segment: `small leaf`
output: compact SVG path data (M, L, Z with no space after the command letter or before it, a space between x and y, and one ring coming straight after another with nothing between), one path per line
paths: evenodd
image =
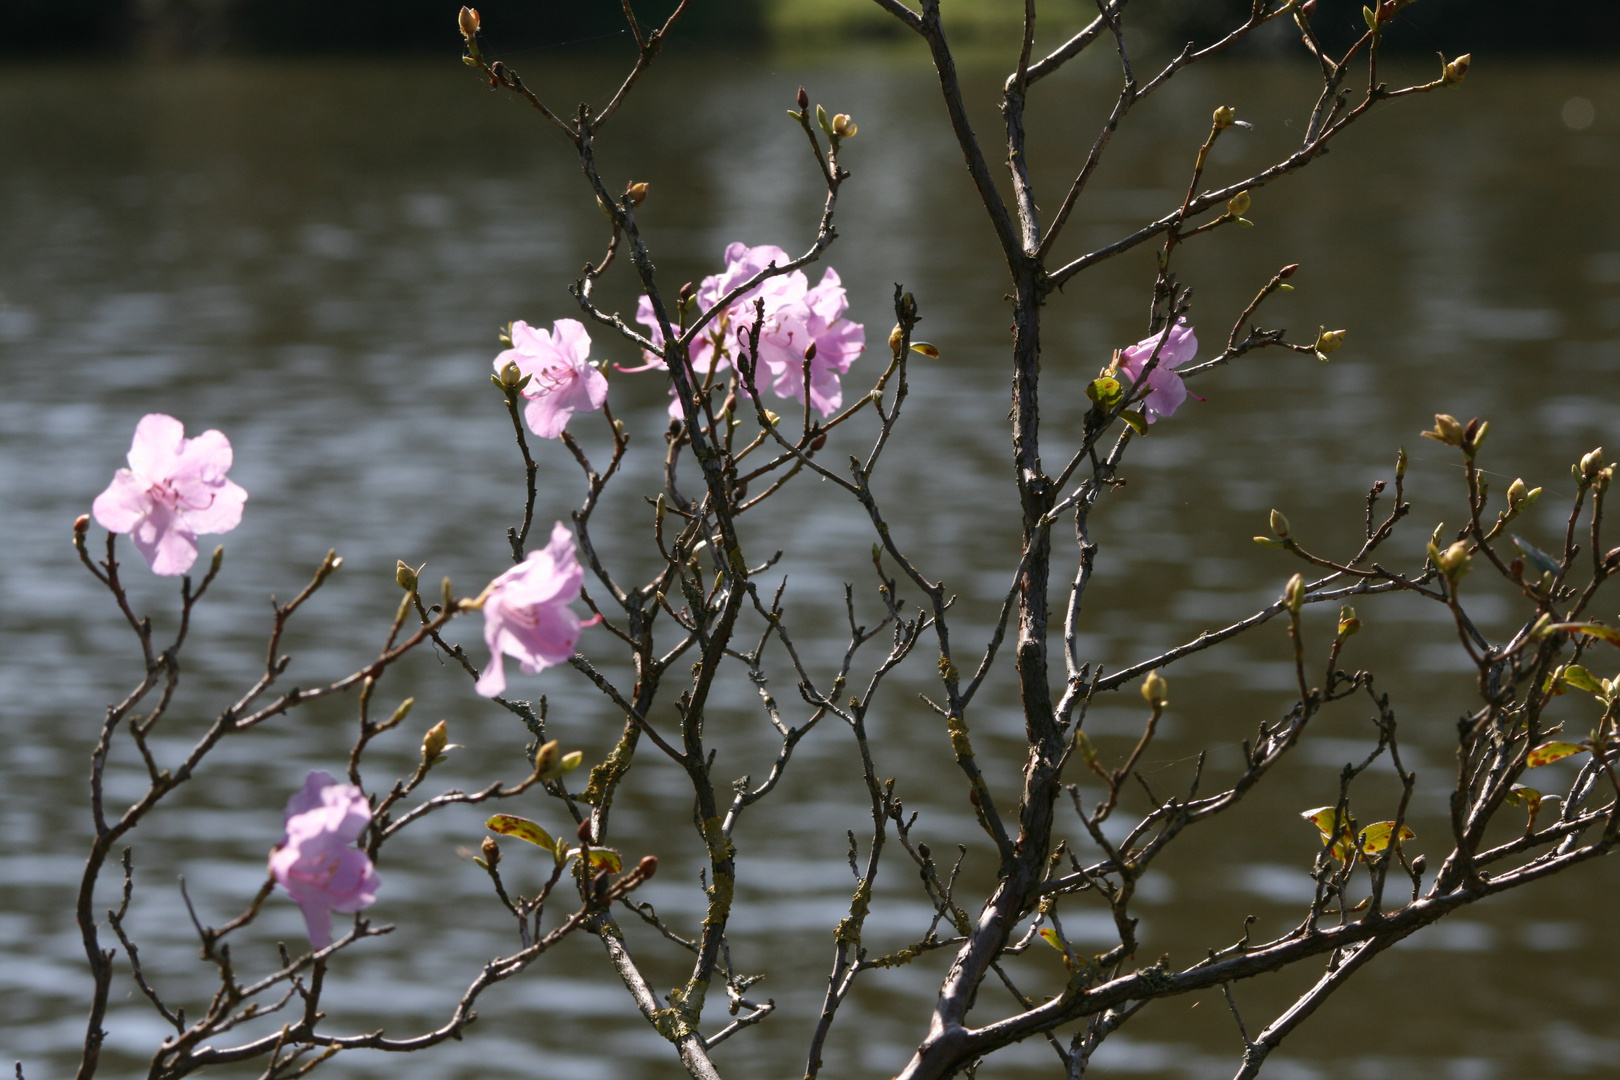
M1540 767L1584 751L1585 747L1568 742L1556 741L1544 744L1531 752L1527 757L1526 764L1528 768Z
M1583 667L1573 664L1567 664L1559 671L1559 678L1564 682L1578 689L1584 690L1606 700L1607 695L1602 684Z
M1076 732L1076 741L1086 763L1093 768L1097 768L1098 756L1094 743L1084 731Z
M498 833L523 840L549 851L555 852L557 843L543 828L533 821L514 815L499 814L491 817L486 823L486 828Z
M910 347L914 351L919 353L932 359L938 359L940 355L940 351L937 346L927 342L913 342Z
M1038 935L1055 950L1067 956L1067 951L1055 930L1049 927L1043 927L1038 931Z
M1545 631L1563 631L1595 637L1620 647L1620 628L1612 627L1594 623L1553 623L1545 627Z
M1549 555L1543 552L1516 535L1510 536L1514 545L1524 556L1540 570L1555 576L1561 572L1561 564Z
M1362 10L1366 24L1369 30L1376 31L1377 27L1377 16L1372 7L1364 6Z
M1337 806L1328 806L1302 812L1301 817L1309 821L1317 827L1325 843L1333 835ZM1355 823L1353 815L1346 814L1344 821L1340 823L1342 828L1346 827L1353 828Z
M1118 401L1123 391L1122 386L1118 379L1107 376L1103 376L1092 381L1086 388L1087 397L1105 409L1111 409Z
M1365 855L1372 855L1387 849L1390 845L1392 833L1395 827L1395 821L1386 821L1371 824L1361 831L1358 836L1360 849ZM1399 840L1403 842L1415 838L1415 833L1403 824L1400 829Z
M1504 796L1504 800L1511 804L1525 808L1533 815L1538 810L1543 797L1541 793L1535 789L1522 784L1515 784L1509 792Z
M573 751L557 760L554 765L541 771L541 779L547 781L555 780L578 768L583 760L583 751Z
M611 873L619 873L622 868L622 861L620 856L614 849L599 847L591 847L589 851L589 866L598 869L606 869ZM575 848L568 851L566 857L570 858L577 857L580 853L580 848Z
M1127 409L1120 412L1120 417L1139 435L1145 436L1148 432L1147 423L1141 412Z

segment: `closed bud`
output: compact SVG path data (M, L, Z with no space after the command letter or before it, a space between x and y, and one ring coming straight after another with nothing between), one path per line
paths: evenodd
M1600 470L1593 481L1595 489L1599 492L1605 492L1611 481L1614 474L1614 466L1610 465Z
M499 865L501 858L501 851L499 845L493 837L485 836L481 846L481 853L487 867L493 869Z
M807 110L809 106L809 99L806 90L801 86L798 90L796 97L796 102L800 110Z
M1305 594L1305 585L1301 574L1296 573L1287 582L1283 598L1287 608L1292 614L1298 614L1303 605Z
M1323 358L1327 355L1338 350L1342 344L1347 330L1328 331L1324 329L1319 331L1319 335L1314 347L1317 354Z
M1300 264L1289 264L1280 270L1277 276L1282 280L1286 280L1292 277L1294 273L1298 270Z
M1434 430L1421 432L1423 436L1439 441L1450 446L1461 446L1463 441L1463 426L1455 417L1448 414L1436 414Z
M1398 449L1396 468L1396 476L1397 482L1403 480L1406 473L1409 461L1407 454L1403 446Z
M1287 518L1279 510L1273 509L1270 513L1270 525L1273 531L1279 539L1287 539L1290 534L1290 524Z
M1580 461L1580 471L1582 476L1589 479L1595 478L1602 467L1602 447L1598 447L1583 457Z
M904 344L904 332L903 328L900 324L896 324L889 336L889 345L893 354L898 358L901 354Z
M578 768L583 760L583 751L573 751L556 759L548 768L538 769L541 779L548 781L557 779Z
M1443 72L1443 84L1452 85L1462 82L1468 72L1471 61L1471 54L1463 54L1454 60L1445 64Z
M459 9L458 24L460 31L469 42L474 38L479 31L481 23L480 15L476 9L464 6Z
M502 368L499 374L500 383L503 388L510 389L516 389L522 381L522 373L515 362L509 360Z
M846 114L839 113L832 120L832 132L840 138L852 138L858 133L858 125Z
M424 763L430 765L444 754L448 746L447 721L441 720L430 728L423 737L421 748L422 759Z
M73 523L73 531L76 536L82 537L88 530L90 522L90 516L86 514L82 514L77 517Z
M1156 670L1149 672L1141 685L1141 694L1148 703L1155 708L1162 708L1167 702L1167 682Z
M1248 211L1252 201L1248 191L1244 190L1233 196L1227 203L1227 213L1229 217L1238 218Z
M1216 131L1222 131L1230 127L1235 122L1236 116L1235 111L1232 107L1223 105L1215 109L1213 113L1213 126Z
M1464 433L1465 448L1471 452L1477 452L1485 440L1489 427L1488 422L1474 418L1467 426Z
M1444 575L1450 580L1454 581L1468 571L1471 561L1471 556L1468 541L1457 541L1439 553L1437 564Z
M552 740L540 746L536 752L535 761L535 769L537 773L543 775L553 770L560 756L560 745L558 741Z
M1427 866L1427 859L1425 854L1421 854L1411 861L1412 871L1416 874L1421 876L1425 871Z
M1509 509L1516 512L1528 493L1528 488L1522 478L1516 478L1509 487L1506 496Z
M624 197L626 202L632 207L640 205L646 198L650 184L646 182L637 182L629 185L626 190Z
M643 880L649 879L656 873L659 862L656 856L650 855L646 855L638 863L637 870Z
M806 348L803 355L806 361L813 361L817 353L817 344L813 339Z
M588 816L580 822L576 831L577 837L582 844L588 844L592 842L592 823L590 818Z
M417 590L419 582L419 570L414 569L400 559L396 566L396 581L401 588L413 593Z
M1337 629L1339 638L1344 639L1354 635L1361 627L1361 623L1352 606L1344 605L1340 611Z
M809 443L809 448L812 452L821 450L825 445L827 441L827 433L821 432Z

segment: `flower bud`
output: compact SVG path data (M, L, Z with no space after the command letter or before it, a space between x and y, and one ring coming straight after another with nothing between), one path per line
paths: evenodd
M1298 270L1299 264L1290 264L1281 269L1277 275L1279 279L1286 280L1292 277L1294 273Z
M1337 630L1339 639L1345 639L1357 633L1362 625L1353 608L1348 605L1343 605L1340 611Z
M423 737L421 748L422 759L424 763L430 765L443 755L448 746L447 721L441 720L430 728Z
M1463 426L1456 418L1448 414L1436 414L1434 430L1421 432L1423 436L1434 439L1450 446L1461 446L1463 441Z
M398 560L396 568L396 580L399 586L409 592L415 592L419 584L419 570L412 568L402 560Z
M1580 461L1580 470L1583 477L1590 479L1595 478L1602 467L1602 447L1598 447L1583 457Z
M826 432L821 432L813 439L809 445L809 449L813 452L821 450L825 445L827 441L827 436Z
M646 182L637 182L627 186L624 197L626 202L632 207L640 205L646 198L650 184Z
M507 389L516 389L522 379L522 373L515 362L509 360L502 368L499 374L501 386Z
M75 520L73 524L73 531L75 535L81 537L87 533L91 519L88 514L81 514Z
M1440 553L1436 562L1442 573L1453 582L1469 570L1471 558L1468 541L1461 540L1452 544Z
M458 16L458 25L463 37L469 41L479 32L481 21L478 10L463 5L460 9Z
M904 343L904 330L900 324L896 324L889 336L889 345L893 354L898 358L901 353Z
M1413 872L1420 876L1425 872L1427 865L1427 861L1426 854L1420 854L1411 861L1411 867Z
M498 866L501 859L501 851L499 845L493 837L485 836L481 846L481 854L487 867L493 869Z
M643 880L649 879L656 873L658 866L658 860L656 856L651 855L647 855L640 860L637 866L637 871Z
M1279 510L1273 509L1270 513L1270 525L1273 531L1279 539L1287 539L1290 534L1290 524L1287 518Z
M801 111L809 109L809 99L805 88L801 86L798 90L796 98L796 103Z
M1324 358L1341 347L1347 330L1328 331L1322 328L1314 347L1316 352L1319 356Z
M1464 54L1444 65L1442 81L1444 85L1452 85L1462 82L1468 72L1471 61L1471 54Z
M1249 210L1252 201L1248 191L1244 190L1233 196L1227 203L1227 215L1232 218L1239 218Z
M535 761L535 771L543 775L554 769L560 754L560 745L558 741L552 740L540 746L536 752Z
M1223 105L1215 109L1213 115L1213 126L1216 131L1222 131L1232 126L1236 117L1235 110L1231 107Z
M1141 693L1144 699L1155 708L1162 708L1167 702L1167 681L1155 670L1148 673L1141 685Z
M1287 608L1292 614L1298 614L1303 605L1305 593L1305 587L1302 575L1296 572L1287 582L1283 598Z

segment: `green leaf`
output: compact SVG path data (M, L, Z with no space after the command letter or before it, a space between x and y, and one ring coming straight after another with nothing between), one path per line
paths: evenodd
M1127 409L1120 412L1120 417L1139 435L1145 436L1148 432L1147 422L1141 412Z
M1039 937L1057 951L1067 956L1067 951L1055 930L1049 927L1043 927L1038 932Z
M1561 669L1559 675L1562 681L1575 688L1587 691L1603 699L1607 700L1607 694L1601 682L1594 677L1583 667L1573 664L1568 664Z
M1540 767L1584 751L1586 747L1566 742L1556 741L1544 744L1531 752L1527 757L1526 764L1528 768Z
M1332 844L1332 855L1341 861L1349 860L1355 848L1354 835L1356 826L1355 817L1347 812L1342 819L1337 817L1337 807L1328 806L1302 812L1301 817L1311 822L1320 832L1324 845ZM1336 818L1338 827L1336 840L1334 834Z
M1377 31L1377 17L1373 8L1364 6L1362 10L1366 24L1369 30Z
M1512 535L1511 539L1515 547L1539 570L1557 576L1562 568L1559 562L1516 535Z
M1395 825L1392 820L1369 825L1358 834L1359 845L1363 854L1371 855L1389 848ZM1415 838L1415 833L1409 828L1402 824L1398 839L1402 842Z
M495 832L520 839L554 853L558 844L543 828L533 821L514 815L499 814L488 819L485 824L487 828Z
M1543 797L1541 793L1535 789L1522 784L1515 784L1509 792L1504 796L1504 800L1510 804L1526 808L1532 815L1538 810Z
M1118 402L1123 391L1122 386L1118 379L1108 376L1103 376L1092 381L1086 388L1086 393L1088 398L1105 409L1110 409Z
M1612 627L1594 623L1552 623L1545 628L1547 632L1556 631L1563 631L1597 638L1620 647L1620 628Z

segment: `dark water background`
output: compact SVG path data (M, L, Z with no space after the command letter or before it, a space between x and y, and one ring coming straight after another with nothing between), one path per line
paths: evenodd
M228 433L251 502L199 624L164 752L175 755L261 663L268 593L291 594L330 546L348 559L288 643L302 686L363 664L392 612L396 557L473 592L508 563L502 533L519 506L521 472L488 370L499 324L575 315L564 285L605 239L566 146L512 99L489 95L454 61L0 68L0 1047L35 1079L66 1076L82 1034L87 979L70 908L87 834L82 778L101 709L137 676L136 655L110 604L72 559L68 529L121 462L138 416L155 410ZM1264 353L1200 381L1194 401L1133 448L1126 487L1108 500L1083 646L1114 668L1231 621L1274 599L1293 566L1249 541L1277 505L1310 545L1342 553L1359 534L1361 494L1407 444L1416 512L1399 550L1412 559L1437 521L1458 522L1461 476L1448 452L1415 436L1437 409L1493 421L1486 459L1499 493L1518 474L1548 489L1526 532L1552 546L1571 461L1600 443L1620 448L1620 72L1570 63L1477 66L1464 88L1386 108L1305 173L1255 195L1254 230L1225 230L1184 250L1206 350L1270 273L1297 260L1296 291L1269 304L1266 325L1351 328L1333 363ZM907 544L961 596L957 640L983 637L1016 560L1007 466L1005 285L926 70L909 60L798 64L728 56L680 60L654 70L601 146L606 176L653 182L642 220L668 283L712 273L728 241L804 245L814 225L817 177L783 111L797 86L860 121L831 258L874 342L887 334L893 281L914 290L942 359L915 367L912 413L878 488ZM1279 1080L1618 1075L1616 865L1600 863L1461 913L1376 962L1267 1064ZM715 1053L726 1076L796 1076L850 888L844 834L866 821L848 735L828 726L804 744L783 787L742 825L734 957L781 1009ZM340 700L237 740L136 835L136 929L155 979L181 999L206 991L174 882L184 872L205 920L229 919L258 886L286 796L311 768L340 768L353 719ZM1297 811L1333 801L1339 767L1372 744L1364 707L1344 706L1241 808L1174 850L1142 888L1143 954L1188 964L1259 916L1258 935L1296 919L1316 841ZM483 812L445 811L388 849L377 916L401 929L348 955L328 983L336 1029L434 1026L483 958L513 947L508 925L471 861ZM485 999L470 1039L421 1057L341 1056L326 1068L346 1076L635 1078L678 1075L668 1047L641 1020L591 940L579 939ZM1174 204L1212 107L1229 102L1256 128L1220 141L1210 181L1247 172L1293 145L1308 107L1310 71L1259 63L1189 70L1132 118L1062 246L1073 253L1114 238ZM1419 783L1416 850L1442 851L1453 732L1469 683L1449 628L1423 608L1393 597L1357 606L1366 625L1347 661L1374 668L1393 697ZM1291 701L1285 631L1273 627L1170 671L1172 708L1143 772L1168 789L1184 784L1200 748L1218 776L1236 768L1239 741ZM1144 249L1078 279L1049 303L1044 367L1049 464L1076 440L1086 377L1143 331L1153 258ZM870 592L869 528L834 491L806 482L752 526L756 545L793 544L784 566L813 663L833 663L841 581ZM924 654L890 686L874 724L878 759L937 850L968 843L967 889L991 869L937 724L916 700L933 667ZM368 783L410 768L421 728L443 716L464 749L433 777L439 787L521 775L522 730L425 654L383 683L380 699L419 698L410 726L377 744ZM1218 995L1161 1002L1108 1044L1097 1074L1176 1078L1230 1076L1241 1048ZM702 917L683 778L645 755L613 816L613 840L632 857L656 851L665 869L645 894L679 927ZM945 955L864 981L828 1051L828 1077L891 1076L917 1042ZM1108 56L1044 85L1032 118L1032 163L1049 211L1115 91ZM595 532L606 559L639 571L666 397L654 377L615 379L614 398L640 450ZM550 697L554 735L598 761L619 728L612 710L571 670L515 685ZM748 686L731 685L710 714L720 776L760 774L774 748ZM978 752L1004 802L1013 799L1022 740L1009 679L988 688L974 720ZM889 950L920 934L929 913L910 871L883 875L868 940ZM108 1074L134 1074L164 1029L119 983L109 1024ZM553 100L600 99L616 69L539 54L519 69ZM566 517L581 487L561 446L541 446L540 523ZM269 964L273 940L301 937L297 910L278 897L237 952L244 965ZM1088 724L1105 753L1121 753L1140 718L1129 694L1102 703ZM1262 1026L1315 972L1237 988L1251 1028ZM1034 1041L992 1060L981 1076L1056 1076L1051 1050ZM1510 630L1518 609L1477 574L1475 613L1491 634ZM650 980L662 990L681 979L681 960L631 928ZM1014 966L1032 994L1059 986L1056 958L1032 955ZM1105 944L1108 920L1077 903L1064 924L1078 940ZM164 625L173 594L133 565L133 589ZM560 825L560 812L537 798L506 808ZM580 646L614 670L609 637L596 630ZM597 353L629 363L631 351L597 333ZM111 791L131 795L139 777L115 770ZM1386 776L1360 797L1390 807ZM524 887L523 852L509 852L511 880ZM998 77L969 76L986 102ZM622 275L608 295L633 302Z

